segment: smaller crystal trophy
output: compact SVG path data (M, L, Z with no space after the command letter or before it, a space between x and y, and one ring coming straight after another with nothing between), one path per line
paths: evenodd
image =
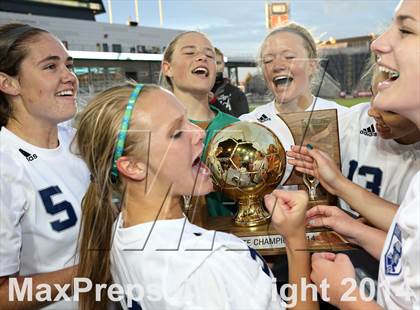
M317 197L316 190L319 184L319 180L317 178L304 174L303 179L303 181L307 188L308 188L309 198L310 201L315 201Z
M191 200L192 196L190 195L183 195L184 205L184 211L189 211L191 209L192 205Z

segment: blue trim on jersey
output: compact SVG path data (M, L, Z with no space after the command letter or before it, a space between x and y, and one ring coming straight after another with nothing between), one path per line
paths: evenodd
M267 276L271 277L271 273L269 268L265 260L264 259L255 249L248 247L250 254L252 259L258 262L258 259L256 258L259 258L259 260L262 265L261 267L263 271Z
M384 262L385 274L391 276L397 276L401 273L402 269L402 264L401 260L402 254L402 241L401 230L397 223L396 223L394 227L393 233L390 239L389 245L384 257Z

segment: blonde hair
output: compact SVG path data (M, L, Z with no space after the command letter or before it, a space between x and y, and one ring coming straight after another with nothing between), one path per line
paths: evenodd
M179 34L174 37L166 48L163 55L163 59L161 64L161 68L159 76L159 84L163 87L168 90L173 91L173 84L170 78L164 74L162 66L164 62L166 62L171 63L173 58L173 54L177 44L180 39L186 35L191 34L199 34L207 38L207 37L204 33L197 31L186 31Z
M93 284L110 284L111 280L110 267L110 252L112 237L112 229L114 221L121 210L121 204L115 202L115 197L123 197L124 185L120 178L113 183L110 175L117 138L128 100L134 88L131 84L121 86L116 86L103 91L93 98L81 114L75 141L78 149L77 151L89 168L91 175L91 181L82 203L82 216L78 248L80 256L80 261L78 269L78 276L89 278ZM137 130L129 130L125 142L124 155L129 155L135 157L144 156L138 154L145 154L145 135ZM89 292L80 296L80 310L106 309L107 299L105 289L102 292L100 301L95 301L95 290ZM145 85L137 100L137 108L142 102L142 98L147 93L161 88L154 85ZM140 129L139 124L135 124L132 117L129 128L134 129Z
M219 48L215 47L215 51L216 55L218 55L222 57L223 59L224 55L223 53Z
M310 59L317 59L318 56L316 44L314 38L310 32L303 26L293 22L291 22L273 29L267 35L264 39L261 45L259 50L257 62L260 68L263 68L262 59L262 54L266 41L271 37L279 33L288 32L296 35L302 38L304 43L304 47L306 50Z
M314 38L310 31L303 26L294 22L290 22L286 24L273 29L267 35L260 46L258 53L257 63L259 68L263 74L265 80L265 74L263 62L263 56L262 54L266 43L269 38L279 33L283 33L285 32L294 34L302 38L304 48L307 52L309 59L316 61L317 66L314 72L310 77L311 89L314 90L318 84L322 82L321 77L319 73L319 65L317 49L316 43Z

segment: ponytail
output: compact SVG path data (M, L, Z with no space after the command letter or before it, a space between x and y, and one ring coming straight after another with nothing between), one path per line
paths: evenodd
M80 257L78 276L89 278L93 284L104 284L109 285L111 281L110 262L110 252L112 244L113 230L113 225L120 211L122 203L117 204L112 201L116 197L124 197L124 182L118 177L112 182L111 176L117 139L119 135L121 123L131 94L134 89L133 85L114 86L102 92L95 96L81 113L77 131L74 142L75 152L85 161L92 175L92 179L82 203L82 216L78 249ZM125 144L124 155L139 156L144 152L146 140L142 130L128 130ZM88 292L80 296L79 309L84 310L106 309L107 303L107 298L105 290L101 290L100 301L96 300L95 291ZM153 89L161 89L156 86L146 85L140 94L139 98Z
M92 181L89 186L82 203L82 207L83 213L81 227L81 234L82 238L79 241L79 248L80 262L78 270L78 276L87 278L91 280L93 284L106 284L107 288L111 283L110 260L110 250L112 239L113 224L119 212L112 201L112 190L110 184L106 185L101 189L98 183ZM106 290L101 290L100 300L94 300L97 299L95 290L91 290L81 295L80 298L79 309L84 310L107 309L107 300Z

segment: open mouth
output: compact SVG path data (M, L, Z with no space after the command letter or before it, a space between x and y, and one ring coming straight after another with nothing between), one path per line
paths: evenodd
M193 170L197 171L196 172L196 173L207 176L210 174L210 170L209 169L201 160L201 153L200 155L196 157L192 164Z
M400 74L399 73L398 71L394 70L384 66L379 66L379 71L385 73L388 77L388 79L387 80L392 82L398 79Z
M287 86L293 82L293 77L289 76L281 75L283 76L277 76L273 78L273 82L277 88L278 85L279 86Z
M209 76L209 72L207 68L203 67L198 67L193 70L192 71L193 74L201 76L207 77Z
M61 97L70 97L74 96L74 94L73 90L63 90L61 91L56 93L55 95Z
M192 166L194 166L192 167L200 165L201 160L199 155L193 162Z

